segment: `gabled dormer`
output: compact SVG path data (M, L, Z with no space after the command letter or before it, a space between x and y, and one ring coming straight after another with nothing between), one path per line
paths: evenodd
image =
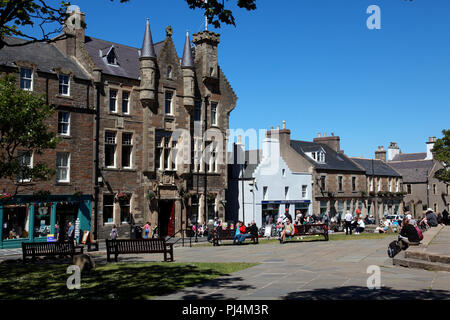
M100 51L100 55L106 64L113 66L119 66L117 53L114 47L114 45L111 46L111 47L101 50Z
M305 152L306 155L318 163L326 163L326 153L324 149L320 147L316 150L314 150L307 152Z

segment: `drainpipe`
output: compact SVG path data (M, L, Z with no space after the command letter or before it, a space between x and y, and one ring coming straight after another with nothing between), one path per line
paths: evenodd
M94 77L94 82L96 95L95 116L95 134L94 138L95 142L94 167L94 230L93 234L94 236L94 240L98 240L98 219L99 191L100 187L99 180L100 175L99 160L99 154L100 120L100 106L101 84L101 78L102 74L101 69L93 69Z

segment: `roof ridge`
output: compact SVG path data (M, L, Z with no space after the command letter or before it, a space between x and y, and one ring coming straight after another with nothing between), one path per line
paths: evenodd
M119 43L111 41L98 38L94 37L93 37L86 35L88 38L100 41L109 43L115 45L119 45L123 47L127 47L132 49L141 50L141 48L134 47L132 46ZM162 41L156 42L153 44L156 45L164 42L164 40L163 39Z

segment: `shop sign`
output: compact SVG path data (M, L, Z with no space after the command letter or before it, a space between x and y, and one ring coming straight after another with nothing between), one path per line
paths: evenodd
M48 234L47 237L47 242L55 242L54 234Z

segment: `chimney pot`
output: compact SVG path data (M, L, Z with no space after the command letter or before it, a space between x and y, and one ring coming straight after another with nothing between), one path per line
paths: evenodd
M283 127L281 128L286 129L286 120L283 120Z
M318 133L318 137L320 138L321 137L321 133Z
M323 136L324 137L326 137L326 133L324 131Z

